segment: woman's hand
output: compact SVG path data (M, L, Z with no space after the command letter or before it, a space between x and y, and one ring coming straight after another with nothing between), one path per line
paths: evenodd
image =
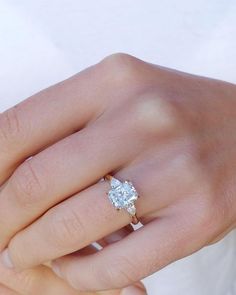
M235 183L236 165L236 86L228 83L189 75L149 64L127 55L117 54L107 58L100 63L69 79L38 94L2 114L0 118L0 133L1 183L9 179L0 194L0 223L1 249L8 247L2 254L6 264L22 270L71 253L105 237L130 223L130 217L124 210L119 212L114 209L106 196L109 186L107 182L97 182L109 172L119 179L132 181L140 194L140 198L137 202L137 214L144 226L95 254L85 256L69 255L54 262L54 270L75 288L86 291L93 291L118 288L128 285L201 248L221 238L235 226L236 218Z

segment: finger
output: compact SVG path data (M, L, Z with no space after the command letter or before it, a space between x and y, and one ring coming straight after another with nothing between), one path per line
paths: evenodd
M190 254L202 247L207 238L205 233L199 232L201 227L198 218L190 219L193 210L190 215L179 215L179 214L163 217L151 222L128 236L124 239L118 242L108 246L98 253L84 257L74 257L70 255L57 260L52 266L58 275L65 279L75 288L82 291L88 290L93 291L124 287L149 275L159 270L170 263ZM107 266L102 268L103 264Z
M11 290L8 288L0 284L0 294L5 295L19 295L19 293L14 292L16 291Z
M102 108L97 105L101 102L94 99L94 92L98 95L102 89L104 89L104 84L98 72L97 67L92 67L69 79L36 94L1 114L0 115L0 159L1 163L0 176L0 183L6 180L18 164L27 158L33 155L47 146L55 142L81 128ZM103 95L106 96L105 90Z
M36 222L16 235L9 244L9 253L14 265L19 268L27 268L62 256L78 250L100 239L130 223L130 218L124 210L117 212L112 206L107 198L106 193L110 187L107 181L94 185L79 193L50 210ZM189 196L190 189L189 188L192 184L193 180L186 171L188 171L185 161L175 160L169 162L166 168L163 165L161 171L157 170L155 165L151 165L145 162L139 166L130 166L119 172L119 179L130 179L134 184L141 197L139 199L137 203L137 211L139 217L145 216L145 220L148 213L159 210L169 204L176 196L176 189L178 189L179 194L185 196ZM185 188L182 184L180 178L184 178L188 184ZM179 173L179 169L183 170L182 174ZM27 252L23 251L27 246ZM174 186L169 186L170 182ZM164 181L165 175L167 179ZM156 188L158 183L158 190Z
M116 289L116 290L103 291L95 294L106 295L146 295L146 289L142 282L138 282L121 290ZM108 245L116 242L122 239L131 233L133 230L132 226L128 226L123 228L115 232L110 235L99 241L98 240L98 244L103 246L104 247ZM90 245L73 254L75 257L79 257L93 254L99 251L95 246L91 245Z
M104 119L78 133L74 134L43 151L31 159L23 163L15 172L9 180L7 184L0 194L0 222L1 240L0 247L4 248L12 236L18 231L26 226L54 205L77 192L97 181L107 173L132 160L142 147L140 143L134 153L134 147L138 142L136 136L130 136L120 127L116 129L116 134L113 133L113 128L118 124L117 120L110 120ZM127 146L127 140L131 143ZM123 121L128 120L126 116Z
M75 146L73 148L63 149L62 154L55 152L54 147L49 149L48 159L43 152L39 155L25 162L14 174L3 191L0 197L2 203L0 207L2 220L0 221L2 236L1 248L5 247L12 235L22 228L26 227L30 223L45 212L49 207L53 206L55 201L60 203L61 199L66 198L73 194L75 190L80 190L98 179L92 178L89 172L95 174L99 171L93 168L99 167L100 174L103 176L102 169L106 168L113 163L115 168L126 160L131 160L145 146L146 142L135 132L131 132L130 127L137 131L138 126L142 125L142 122L146 120L140 113L140 108L132 118L130 114L133 109L129 104L130 110L123 116L122 107L119 116L109 113L111 118L116 117L113 121L109 118L105 127L101 128L103 133L106 133L111 136L105 137L106 143L98 144L96 139L102 140L98 135L88 139L89 145L95 145L89 154L83 153L87 146L83 141L79 145L80 149ZM68 161L69 165L64 167L68 154L82 151L81 154L86 157L83 159L75 157L75 161ZM81 174L81 183L87 177L89 177L86 182L78 184L77 171ZM88 159L88 173L84 173L84 168L81 164L87 164ZM71 180L65 179L65 174L69 176L72 175ZM98 146L98 151L93 154L93 149ZM66 195L62 196L63 190L68 190ZM62 142L67 145L71 138ZM142 132L143 138L146 139L146 132ZM80 170L74 169L76 163ZM120 121L126 125L119 126ZM86 132L81 132L83 137ZM52 163L47 164L52 158ZM69 172L64 168L69 167ZM109 162L110 156L113 162ZM118 165L114 165L117 160ZM22 206L22 210L17 209ZM129 129L123 128L127 126ZM109 145L110 149L106 149ZM92 166L95 162L96 166ZM82 160L79 163L78 159ZM57 193L60 194L58 198ZM46 206L44 202L46 199Z
M62 138L87 124L90 120L94 121L103 113L108 102L110 106L112 97L115 101L123 99L127 95L138 91L135 86L133 75L130 75L134 62L141 62L132 57L122 54L118 54L106 58L96 65L87 69L75 76L43 91L37 94L0 115L0 158L1 162L0 179L0 184L8 177L20 162ZM129 93L124 91L124 86L129 82Z
M137 282L139 283L134 284L122 289L121 294L122 295L147 295L147 291L144 285L140 282Z
M48 295L62 295L66 294L71 295L79 295L79 292L75 290L53 273L52 270L45 266L40 266L34 269L31 269L20 273L12 270L7 269L0 263L0 282L9 288L21 294L26 295L43 295L41 294Z
M46 267L39 267L33 270L28 270L21 273L17 273L12 270L6 269L4 266L0 265L0 280L10 287L24 295L40 294L46 294L44 295L53 294L60 294L64 295L65 294L69 295L80 294L68 286L58 279L56 280L54 276L53 277L49 271ZM106 240L106 244L111 243L120 239L126 236L132 230L124 228L114 233L114 237L111 237L112 235ZM90 246L83 249L77 253L78 256L82 256L91 254L97 251L94 247ZM131 294L146 294L144 293L140 293L144 288L141 283L138 283L133 286L134 289ZM121 295L120 290L112 290L104 292L98 294L105 295ZM3 294L10 295L17 294L13 291L8 291L4 286L4 293L0 293ZM87 293L86 291L86 295L96 295L93 293ZM49 277L47 274L50 273ZM0 291L2 290L0 287ZM127 291L130 292L130 290Z
M118 211L113 208L107 197L106 193L110 185L106 182L100 182L83 191L79 194L56 206L50 210L38 220L27 228L17 234L10 242L8 248L4 253L8 252L14 266L19 269L28 268L79 250L92 243L99 240L115 231L120 229L129 224L131 220L129 214L124 210ZM144 204L141 211L145 210ZM25 247L27 247L27 251L24 251Z
M136 283L120 290L119 289L113 290L104 291L93 293L93 295L97 294L98 295L147 295L147 293L146 289L142 283L141 282L137 282L139 283ZM87 293L86 291L86 295L88 295Z

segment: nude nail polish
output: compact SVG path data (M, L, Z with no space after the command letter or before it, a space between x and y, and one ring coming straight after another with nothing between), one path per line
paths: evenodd
M3 266L9 269L13 269L14 267L14 266L10 257L8 249L5 249L0 255L0 260Z
M62 278L61 272L59 267L57 263L56 262L52 262L52 269L55 274L59 277Z
M147 292L143 289L137 286L131 286L124 288L121 293L121 295L147 295Z

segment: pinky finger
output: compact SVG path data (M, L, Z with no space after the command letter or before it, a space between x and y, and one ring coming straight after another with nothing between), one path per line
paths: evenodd
M85 294L92 295L96 295L94 294L101 295L146 295L147 293L146 289L142 282L137 282L121 290L119 289L115 289L106 291L102 291L97 293L91 292ZM99 240L96 244L102 247L105 247L111 244L115 243L124 238L132 232L133 232L133 227L129 225L107 236L101 240ZM87 256L94 254L98 252L97 248L92 245L85 247L77 252L73 253L70 257L74 256L74 259ZM84 292L80 293L84 295Z
M205 242L204 233L200 234L199 227L195 218L191 218L191 214L188 219L185 214L178 214L157 219L132 233L120 241L107 246L102 250L94 254L83 257L74 257L70 255L56 260L53 264L54 271L61 277L67 280L71 286L82 291L97 291L122 288L133 284L143 278L164 267L172 262L189 255L201 248Z

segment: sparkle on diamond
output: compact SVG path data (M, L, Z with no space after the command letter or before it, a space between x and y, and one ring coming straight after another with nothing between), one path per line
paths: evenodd
M134 203L137 199L138 198L138 194L134 187L132 183L128 181L121 182L118 180L114 178L112 178L111 183L111 189L108 194L110 200L114 206L118 209L127 208L125 209L129 208L129 211L134 212Z

